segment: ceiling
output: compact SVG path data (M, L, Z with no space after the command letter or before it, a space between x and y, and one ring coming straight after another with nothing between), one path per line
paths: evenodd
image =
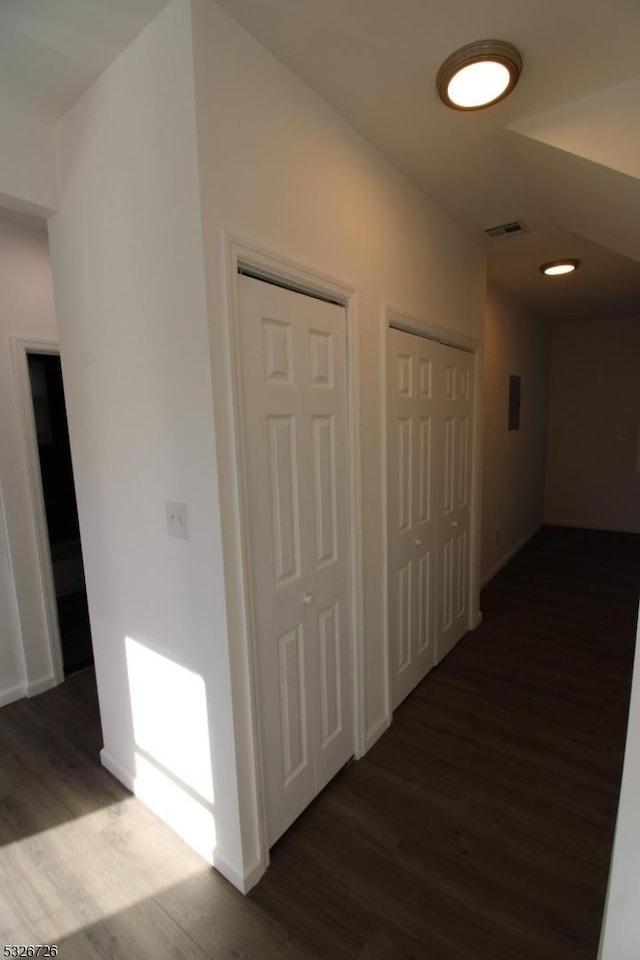
M167 0L0 0L0 99L20 112L51 124L67 111L91 84L167 3Z
M230 14L322 96L489 253L489 278L551 322L640 314L640 172L631 168L638 151L623 147L636 123L629 123L613 109L616 85L624 85L631 118L640 112L640 4L632 0L462 0L310 0L218 0ZM0 7L0 99L50 124L67 110L93 80L165 4L167 0L2 0ZM491 37L508 40L518 47L525 63L520 83L508 99L488 110L467 114L445 109L434 88L439 64L460 45ZM579 256L583 262L577 274L553 281L539 275L539 263L562 256ZM484 229L515 218L525 222L528 231L521 236L486 241Z
M525 118L535 117L640 76L640 5L633 0L535 0L392 0L220 0L221 6L310 85L488 251L490 278L539 314L554 322L640 313L640 263L629 257L629 244L606 249L616 238L596 221L604 220L616 172L592 170L588 190L578 190L583 179L561 150L547 145L544 165L539 161L544 145L510 129ZM509 98L490 109L467 114L447 109L439 100L434 81L441 62L457 48L472 41L493 37L508 40L519 48L525 63L519 84ZM582 268L573 276L551 280L539 274L539 263L564 256L582 257ZM513 219L523 220L529 231L521 236L486 241L484 229ZM565 184L571 185L572 202L568 211L558 199ZM585 226L585 205L599 213ZM632 181L640 204L640 181Z

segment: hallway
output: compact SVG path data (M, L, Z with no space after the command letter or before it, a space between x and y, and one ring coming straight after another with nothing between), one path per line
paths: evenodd
M49 693L5 707L0 713L0 928L2 943L58 942L61 957L102 957L321 958L328 960L584 960L596 959L621 772L640 578L640 536L546 527L485 589L482 600L484 620L398 709L392 727L362 761L345 769L274 847L268 873L247 899L240 896L98 766L100 732L91 672L83 672Z
M547 528L486 588L482 601L485 622L475 634L467 636L397 712L393 727L360 764L348 771L295 826L273 853L271 874L254 896L263 907L326 957L493 958L585 958L596 958L619 786L640 576L640 537Z

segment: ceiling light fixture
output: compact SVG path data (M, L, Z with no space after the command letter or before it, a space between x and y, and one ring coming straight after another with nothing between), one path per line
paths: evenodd
M509 42L498 40L483 40L469 44L455 51L441 66L437 76L436 85L442 101L451 108L464 111L478 110L491 105L505 98L513 89L518 81L522 68L522 59L517 49Z
M545 263L540 266L540 271L547 276L556 276L565 275L574 272L578 267L581 262L577 259L564 259Z

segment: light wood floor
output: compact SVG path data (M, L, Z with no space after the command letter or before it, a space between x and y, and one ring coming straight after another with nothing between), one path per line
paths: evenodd
M172 958L426 960L596 960L621 769L640 578L640 537L546 528L483 592L484 625L468 636L397 711L393 726L363 760L342 772L274 848L269 873L246 899L198 858L98 765L101 742L93 676L88 670L35 700L18 702L0 710L0 951L4 944L58 943L61 958Z

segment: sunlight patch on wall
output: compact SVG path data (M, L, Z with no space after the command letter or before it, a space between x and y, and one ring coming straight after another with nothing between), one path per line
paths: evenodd
M211 864L216 840L213 803L214 797L205 684L202 677L128 636L125 641L135 744L135 794Z
M212 808L195 798L156 765L136 751L135 795L180 836L193 849L210 864L213 865L216 840L215 820Z

